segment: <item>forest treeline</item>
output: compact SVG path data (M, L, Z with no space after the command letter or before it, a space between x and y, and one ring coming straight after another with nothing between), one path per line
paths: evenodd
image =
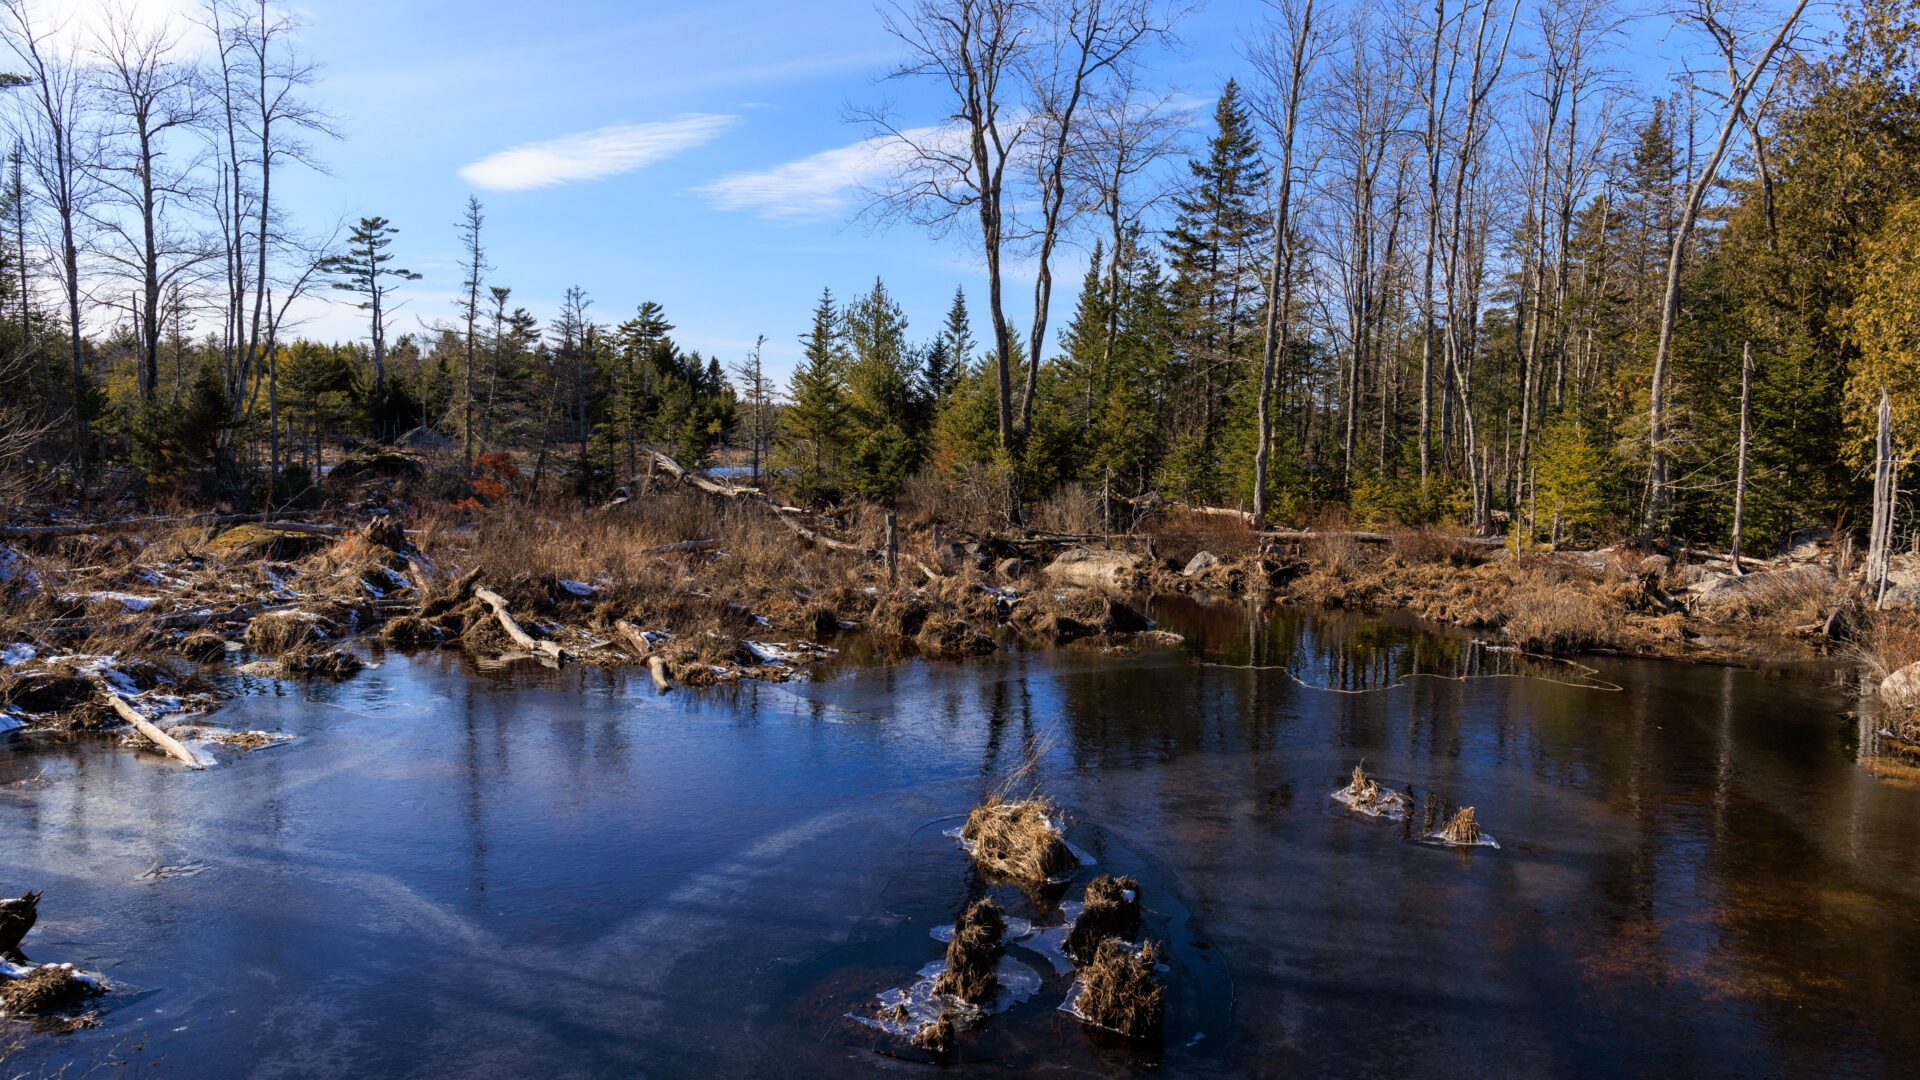
M274 173L317 161L332 121L307 102L315 76L286 15L263 4L216 0L202 14L216 48L187 56L174 33L112 23L86 45L56 45L24 0L0 0L15 57L0 255L0 467L14 491L85 488L124 462L151 496L255 505L305 497L327 455L431 426L463 467L511 456L519 494L599 497L649 471L649 446L691 461L737 460L796 500L890 499L914 477L956 486L1010 516L1065 491L1243 507L1274 523L1339 513L1382 524L1454 523L1543 541L1659 534L1724 544L1736 529L1765 540L1811 522L1850 523L1863 505L1875 406L1888 393L1902 454L1920 445L1920 91L1914 86L1917 0L1867 0L1838 10L1830 38L1801 25L1802 9L1761 11L1696 0L1655 16L1606 0L1444 0L1430 7L1276 0L1239 44L1245 64L1197 110L1152 76L1184 13L1146 0L921 0L883 13L906 58L887 77L913 84L949 122L929 127L881 108L859 114L897 167L869 193L874 220L962 238L986 269L987 287L911 320L880 277L821 292L790 377L768 373L758 350L722 361L676 344L670 313L651 301L610 314L578 287L544 324L522 307L486 257L484 207L470 199L457 223L463 273L455 306L390 334L407 233L374 216L338 236L306 236L272 200ZM292 305L326 295L361 305L365 340L324 345L290 331ZM1658 34L1697 43L1689 74L1649 88L1631 74L1636 44Z

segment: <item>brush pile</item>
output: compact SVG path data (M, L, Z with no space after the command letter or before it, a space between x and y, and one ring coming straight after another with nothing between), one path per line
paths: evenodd
M991 1003L998 988L996 969L1002 950L1001 940L1006 930L1006 922L998 906L990 899L983 899L968 906L954 923L954 934L946 949L946 968L940 975L934 987L935 994L946 995L975 1006Z
M1077 995L1072 1002L1072 1011L1086 1022L1135 1038L1153 1038L1159 1036L1163 1028L1166 1010L1164 991L1155 974L1156 957L1154 947L1149 943L1136 950L1118 939L1110 938L1100 944L1091 962L1081 968Z
M975 864L987 872L1028 885L1039 885L1073 870L1079 862L1065 843L1053 817L1054 807L1045 799L1035 798L1011 802L994 802L973 808L960 834Z
M1093 879L1087 886L1084 906L1065 939L1064 951L1078 963L1085 963L1094 958L1100 945L1111 939L1131 940L1139 933L1141 908L1138 882L1133 878L1102 875Z

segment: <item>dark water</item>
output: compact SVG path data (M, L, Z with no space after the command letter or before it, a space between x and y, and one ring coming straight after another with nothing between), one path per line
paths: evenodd
M1069 838L1108 870L1140 877L1152 931L1170 946L1171 1014L1164 1048L1137 1048L1057 1012L1068 980L1051 974L1036 997L964 1036L955 1066L984 1075L1458 1077L1907 1075L1920 1050L1920 791L1857 765L1846 696L1831 677L1636 662L1544 663L1393 623L1162 603L1156 613L1188 646L1125 656L1066 650L951 664L848 665L820 682L657 696L641 678L590 670L477 672L453 654L398 655L343 685L276 685L224 708L220 723L297 732L299 740L197 773L100 745L0 742L0 785L38 774L51 782L0 787L0 894L47 891L30 954L102 970L116 986L96 1030L31 1038L0 1075L133 1059L145 1074L196 1077L594 1077L932 1075L893 1040L845 1018L940 954L927 931L989 891L943 831L1025 754L1042 754L1041 784L1070 814ZM1358 819L1326 798L1358 761L1417 802L1408 824ZM1425 815L1468 804L1500 846L1462 852L1419 842ZM1018 914L1046 919L1046 902L997 891Z

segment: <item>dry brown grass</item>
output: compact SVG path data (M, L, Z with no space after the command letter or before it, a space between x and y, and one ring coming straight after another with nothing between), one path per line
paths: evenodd
M1522 650L1552 654L1573 652L1614 644L1620 611L1611 608L1596 597L1572 584L1528 583L1514 589L1507 600L1505 628L1509 640Z
M226 641L218 634L205 631L201 631L184 636L176 647L176 651L184 658L199 663L216 663L225 660L227 654Z
M1698 607L1698 613L1715 622L1762 622L1791 627L1823 622L1839 601L1842 590L1839 580L1823 568L1816 566L1793 566L1767 572L1750 574L1741 581L1739 591L1724 599L1703 598Z
M1920 612L1910 611L1874 612L1867 619L1864 631L1854 644L1853 656L1881 680L1904 667L1920 661Z
M938 1018L922 1024L911 1038L912 1045L936 1054L944 1054L952 1049L955 1039L955 1028L948 1010L943 1009Z
M1043 798L1036 797L1010 802L992 800L971 810L961 835L971 846L971 857L982 870L1028 885L1040 885L1057 876L1070 872L1078 864L1052 820L1054 806Z
M1135 950L1118 940L1109 938L1099 946L1092 961L1080 970L1081 991L1074 1004L1075 1009L1091 1022L1135 1038L1154 1038L1162 1032L1166 1010L1163 990L1155 974L1155 952L1151 943Z
M1156 514L1141 524L1137 531L1154 537L1156 555L1182 567L1199 551L1209 551L1228 562L1256 552L1260 540L1243 520L1231 516L1198 514L1187 511L1172 510Z
M291 676L310 678L347 678L359 672L365 666L356 656L341 649L318 649L303 647L285 653L278 658L282 671Z
M992 1002L998 987L996 969L1006 925L1003 914L992 899L982 899L969 905L955 921L953 936L946 951L946 967L937 980L933 991L976 1005Z
M1099 875L1088 884L1083 908L1068 934L1064 944L1064 951L1079 962L1091 960L1100 944L1109 939L1131 940L1139 931L1141 906L1138 881L1134 878Z
M1439 833L1439 838L1450 845L1471 846L1479 843L1481 839L1481 832L1475 816L1475 807L1465 807L1456 812Z
M1431 530L1419 530L1400 533L1395 536L1391 546L1393 556L1407 565L1424 565L1437 564L1460 568L1480 565L1488 560L1488 551L1484 546L1465 543L1460 537Z
M103 991L90 981L80 978L70 969L54 965L45 965L33 969L28 975L17 979L0 979L0 1009L9 1014L20 1015L40 1014L70 1007L99 996Z
M340 627L315 612L300 610L287 610L263 613L249 622L245 637L247 645L257 654L264 657L276 657L289 651L327 640L338 634Z

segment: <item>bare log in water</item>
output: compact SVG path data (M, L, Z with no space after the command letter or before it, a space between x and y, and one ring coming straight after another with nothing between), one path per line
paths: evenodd
M500 596L489 589L476 587L473 591L473 595L489 606L504 630L514 642L524 649L545 654L557 661L564 661L566 657L564 651L557 643L535 639L524 630L511 616L508 603Z
M165 752L194 768L204 768L206 764L180 743L154 725L128 703L124 698L102 679L94 679L94 683L111 708L145 737L154 743Z

